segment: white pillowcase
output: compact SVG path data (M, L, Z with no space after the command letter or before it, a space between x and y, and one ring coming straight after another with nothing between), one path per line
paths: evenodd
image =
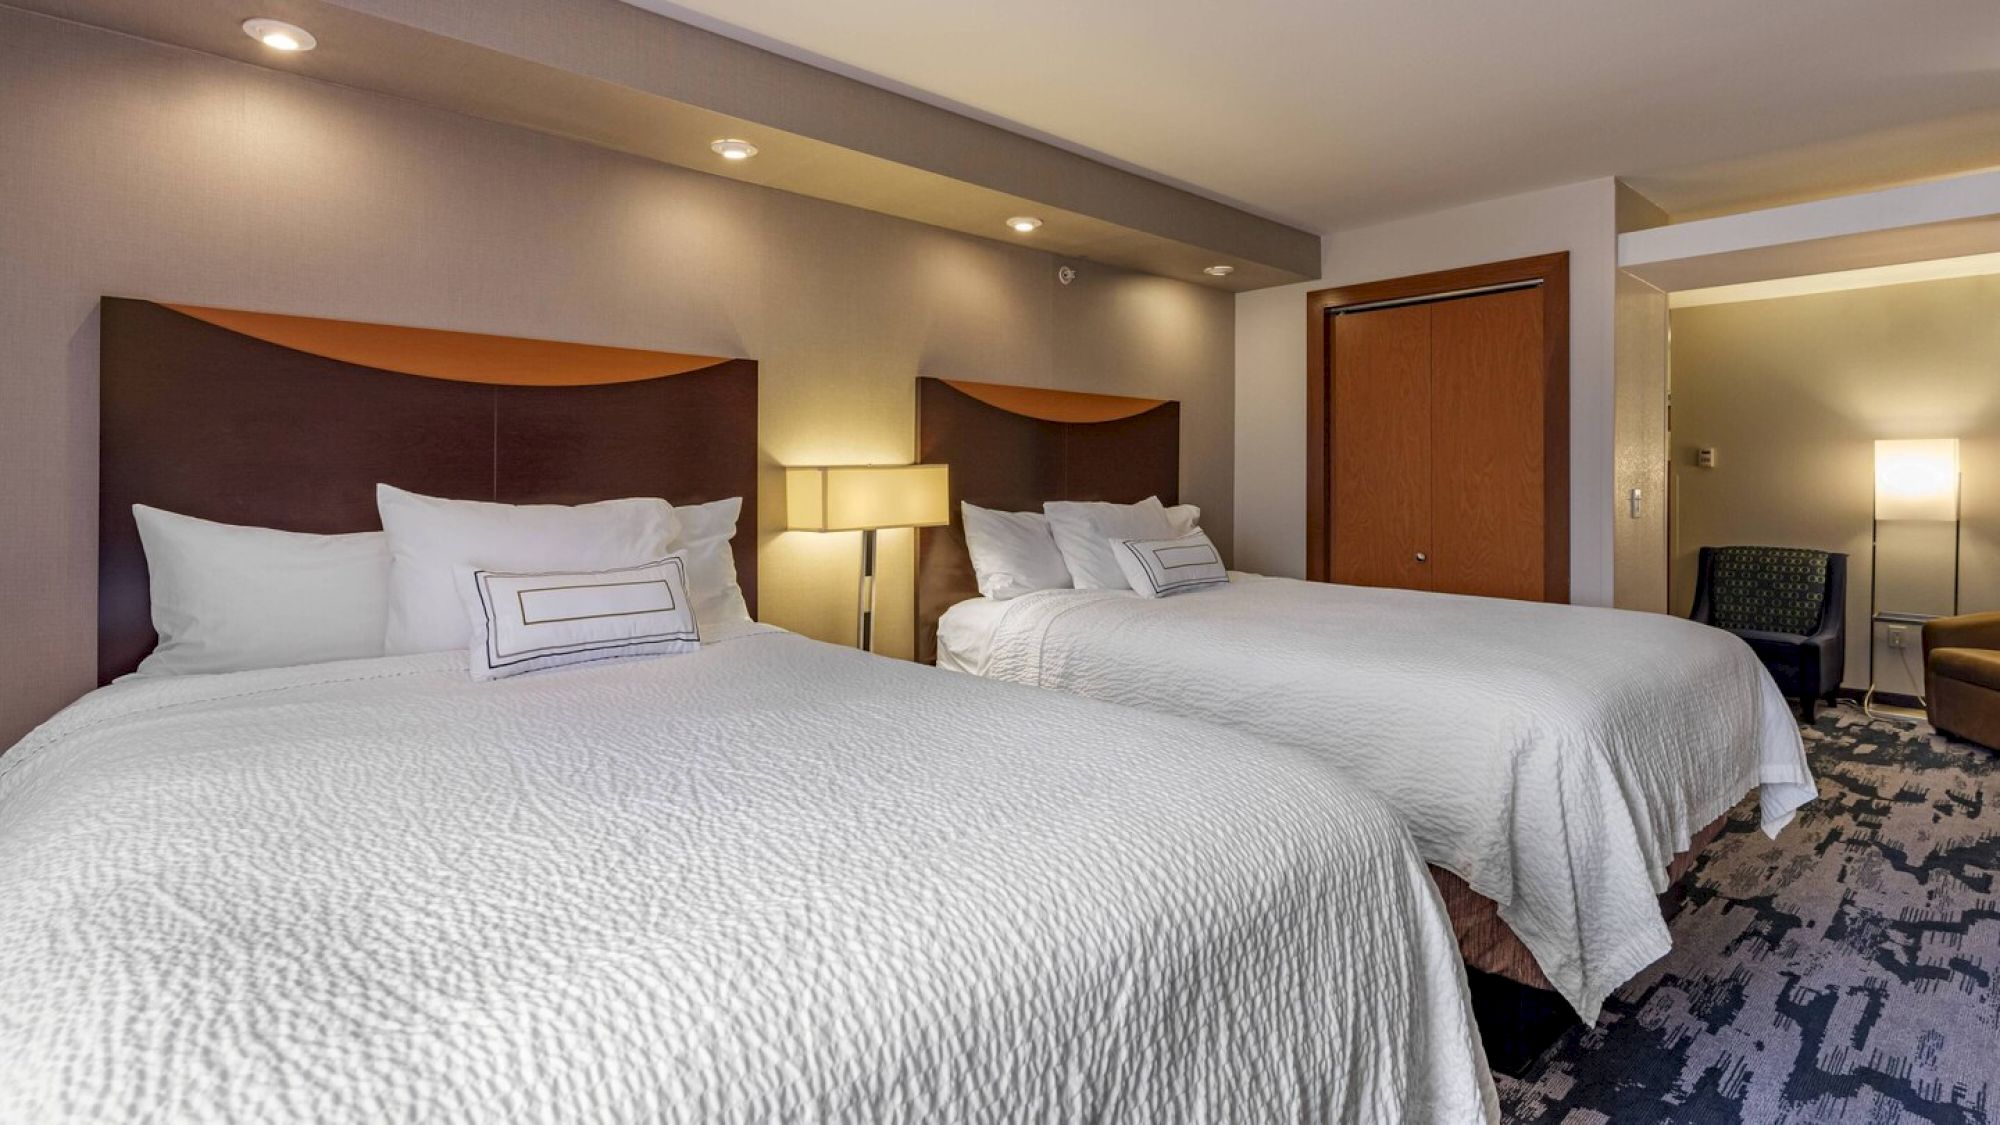
M473 680L487 681L550 668L614 659L684 653L700 648L700 636L687 586L687 563L680 555L671 555L648 565L580 573L511 574L467 567L458 569L459 592L471 627L469 666Z
M742 499L738 497L695 505L672 506L680 529L669 546L686 560L688 585L698 623L705 634L713 634L723 625L749 622L751 618L736 573L731 545L740 515Z
M1177 506L1172 517L1156 496L1134 504L1058 501L1043 504L1052 534L1077 589L1126 589L1131 587L1111 550L1110 541L1130 539L1147 540L1176 538L1192 529L1200 511L1192 505Z
M1188 535L1164 540L1119 540L1110 542L1114 555L1131 587L1143 597L1153 598L1228 584L1229 578L1219 553L1204 532L1197 529Z
M1072 587L1071 575L1052 535L1048 518L1040 513L989 510L962 501L961 506L966 543L981 595L1003 601L1040 590Z
M159 645L136 669L141 676L217 673L381 656L388 600L389 551L382 533L319 535L222 524L135 504L133 510L150 571L151 611Z
M592 571L650 563L666 556L681 524L666 501L652 498L619 499L577 506L503 504L429 497L378 484L377 503L390 550L389 601L382 648L390 655L462 649L469 645L471 629L458 592L458 569L469 567L508 572Z

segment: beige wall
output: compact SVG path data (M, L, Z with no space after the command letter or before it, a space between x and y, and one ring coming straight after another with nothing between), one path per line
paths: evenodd
M1668 541L1669 505L1668 474L1669 314L1666 294L1621 269L1615 281L1614 354L1616 389L1614 444L1617 509L1613 518L1614 606L1623 609L1665 613L1670 603ZM1620 234L1667 225L1667 213L1624 182L1617 183L1615 195L1616 228ZM1633 506L1632 490L1639 490L1637 508Z
M1621 270L1616 276L1615 335L1616 400L1614 437L1617 510L1614 519L1614 606L1624 609L1665 612L1669 603L1667 527L1668 491L1667 405L1669 358L1669 314L1666 294ZM1640 490L1636 511L1631 504L1631 490Z
M1691 604L1698 547L1730 543L1808 546L1850 553L1847 685L1866 685L1874 439L1959 436L1963 475L1963 607L1968 611L2000 608L2000 277L1972 277L1677 310L1673 311L1673 457L1678 513L1674 533L1674 607L1683 614ZM1885 526L1884 609L1937 612L1949 607L1949 537L1917 525ZM1902 691L1900 669L1885 651L1878 653L1884 687ZM1705 446L1718 449L1716 469L1695 468L1695 452Z
M1058 286L1052 257L371 95L0 8L0 450L0 618L9 623L0 657L0 747L90 686L94 661L96 299L106 294L754 358L762 363L761 610L767 620L832 640L849 636L858 548L855 536L778 533L783 463L902 461L913 456L913 378L920 373L1182 398L1184 499L1202 505L1219 542L1231 540L1233 302L1227 294L1085 264L1075 286ZM884 535L884 649L910 649L909 533Z
M1565 250L1570 253L1571 323L1571 594L1577 604L1609 605L1613 599L1614 433L1614 292L1616 268L1616 185L1614 180L1604 179L1538 191L1328 235L1321 281L1238 295L1236 334L1236 566L1265 573L1296 576L1305 574L1306 337L1305 294L1311 290Z

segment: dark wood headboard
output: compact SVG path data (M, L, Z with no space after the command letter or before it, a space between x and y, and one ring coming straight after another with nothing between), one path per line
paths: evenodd
M1178 502L1180 409L1178 402L927 378L918 379L918 461L950 465L951 520L948 526L919 529L916 590L917 658L925 663L935 661L937 621L953 604L977 596L977 585L965 544L960 502L1009 511L1037 511L1048 500L1095 500L1130 503L1156 495L1169 506Z
M213 309L106 297L101 313L100 502L98 669L101 683L132 670L154 645L146 563L131 510L134 502L221 522L323 533L379 530L374 488L377 482L448 498L572 504L626 496L658 496L679 504L742 496L744 508L733 550L741 584L754 614L756 602L757 366L751 361Z

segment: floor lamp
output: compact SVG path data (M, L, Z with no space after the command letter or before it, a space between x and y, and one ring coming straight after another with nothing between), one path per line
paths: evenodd
M837 466L787 468L787 508L789 529L820 532L855 531L862 532L862 563L857 620L857 647L874 651L876 536L881 528L945 526L950 515L948 467L939 463L898 466Z
M1959 579L1961 476L1957 438L1879 440L1875 442L1875 494L1871 538L1869 654L1869 686L1863 701L1864 713L1874 719L1873 699L1876 693L1876 626L1884 624L1896 626L1920 625L1934 614L1886 611L1881 607L1879 570L1883 525L1903 522L1948 523L1952 525L1951 613L1959 611Z

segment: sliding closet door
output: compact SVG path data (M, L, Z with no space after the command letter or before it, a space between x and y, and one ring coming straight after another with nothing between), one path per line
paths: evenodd
M1430 306L1431 412L1431 589L1444 592L1539 600L1545 596L1545 384L1542 289L1529 288L1436 302Z
M1332 456L1331 577L1337 583L1428 589L1432 501L1431 305L1412 305L1330 316Z

